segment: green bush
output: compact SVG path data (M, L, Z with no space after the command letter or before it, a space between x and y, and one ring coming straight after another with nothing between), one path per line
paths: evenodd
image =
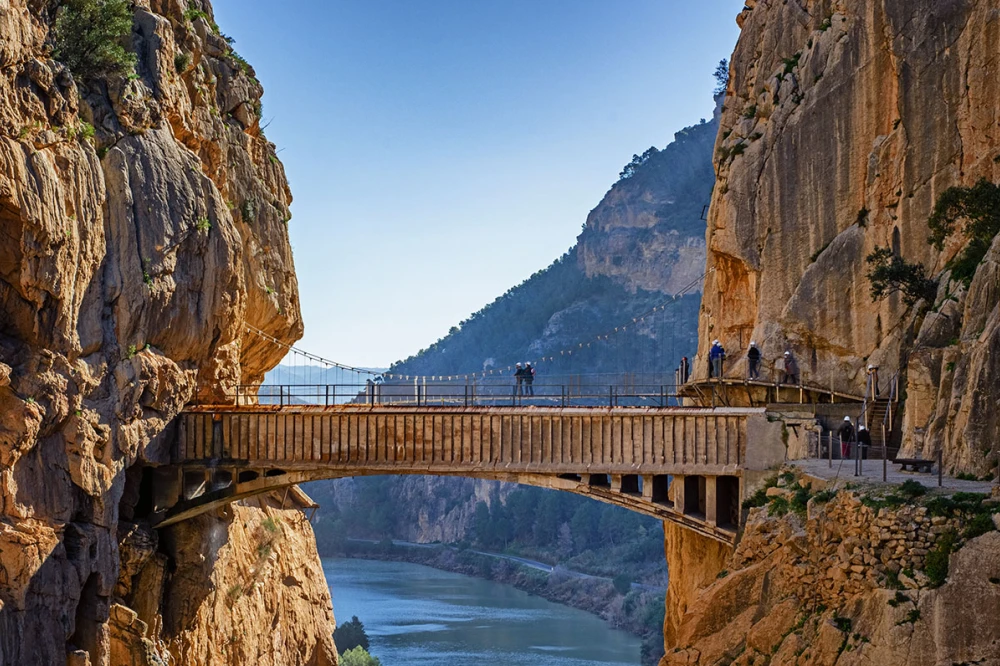
M958 220L966 220L961 232L968 238L968 243L949 265L952 271L952 277L969 284L978 266L985 256L993 240L1000 231L1000 187L981 178L975 185L969 188L959 187L948 188L939 196L928 222L931 233L927 241L939 250L943 250L945 242L955 231Z
M949 563L949 558L954 549L957 537L954 532L947 532L941 536L935 548L927 554L925 565L925 572L929 579L932 587L937 587L943 584L947 579Z
M623 596L628 594L631 591L632 585L631 577L627 574L617 574L613 579L613 585L616 591Z
M371 655L363 648L359 646L340 654L339 662L340 666L381 666L381 662L378 658Z
M898 491L904 496L912 500L917 498L926 494L927 488L917 481L912 479L910 479L903 482Z
M343 623L334 630L334 641L344 657L349 651L359 648L366 651L369 647L369 640L364 628L363 624L355 614L349 621Z
M974 516L967 524L962 536L966 539L972 539L994 530L995 526L991 514L987 513L979 513Z
M183 52L176 54L174 59L175 69L178 74L181 74L187 70L191 62L191 55Z
M933 300L937 285L933 280L928 278L922 265L909 263L888 248L876 248L866 258L869 268L867 275L870 284L872 300L877 301L897 292L902 293L904 305L912 306L921 299Z
M124 46L131 33L133 21L130 3L126 0L67 0L58 11L53 29L54 43L54 58L64 63L76 76L85 78L117 73L133 73L137 60L136 55Z

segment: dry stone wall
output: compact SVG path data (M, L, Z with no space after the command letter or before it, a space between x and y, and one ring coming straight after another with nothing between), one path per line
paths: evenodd
M742 666L884 663L906 665L967 662L998 663L1000 656L995 610L1000 602L1000 536L989 513L1000 510L1000 506L976 500L971 511L963 504L923 498L901 506L885 506L885 497L870 490L817 494L807 502L805 515L786 510L798 487L775 491L767 507L750 509L742 541L713 577L687 596L686 612L667 629L666 655L660 664L738 664ZM942 556L947 574L941 574Z

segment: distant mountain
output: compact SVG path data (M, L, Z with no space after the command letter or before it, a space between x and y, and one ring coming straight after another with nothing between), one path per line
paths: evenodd
M519 361L540 362L538 372L549 375L589 372L626 372L640 369L671 375L681 355L691 356L696 349L697 317L700 301L700 279L705 263L705 224L702 213L709 201L715 178L711 158L718 122L714 119L677 132L673 142L661 151L653 148L634 158L597 207L591 212L575 247L453 328L449 334L413 356L393 364L388 372L403 375L449 375L503 369ZM688 285L687 295L674 297ZM632 322L645 314L645 321Z

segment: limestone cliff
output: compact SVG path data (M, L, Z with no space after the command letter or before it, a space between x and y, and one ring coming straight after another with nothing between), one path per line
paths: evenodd
M134 3L131 34L122 41L138 57L134 74L81 75L52 57L56 4L13 0L0 4L0 258L0 614L0 664L79 663L149 663L185 646L223 641L206 623L180 621L220 610L217 586L230 576L226 556L205 560L180 586L169 566L130 603L154 610L136 617L123 604L127 586L117 584L122 570L148 557L152 537L122 520L141 499L142 464L163 462L167 450L157 436L185 404L195 398L217 398L236 383L258 381L282 354L246 332L247 323L289 342L302 335L297 290L286 225L291 197L280 161L259 127L260 83L215 26L208 1L140 0ZM332 659L330 599L321 578L302 582L323 610L266 653L289 655L282 663L323 663ZM289 535L281 566L293 569L317 565L309 527L288 517L281 530ZM283 594L269 579L234 607L242 613L283 622L292 618L262 612ZM209 519L162 536L169 541L191 545L207 535ZM252 548L232 525L211 529L235 550ZM247 663L212 650L183 663ZM236 523L260 521L259 509L235 508ZM270 634L270 628L243 623L248 629ZM166 614L150 627L155 610ZM133 662L118 660L125 650Z
M889 503L875 496L845 491L816 494L803 505L801 515L776 500L752 511L741 542L716 575L687 596L687 612L666 627L667 652L660 666L726 663L736 666L821 665L825 666L874 663L914 666L947 663L997 663L1000 658L1000 627L995 620L1000 597L1000 535L993 526L1000 506L980 498L903 500ZM789 490L782 500L803 491Z
M949 186L1000 181L999 89L994 60L1000 41L1000 5L994 0L878 0L750 0L737 18L743 30L732 58L730 82L715 152L717 179L708 223L708 276L700 319L699 377L708 370L703 358L713 337L735 351L756 338L771 361L788 348L797 354L805 379L861 395L868 363L880 365L883 381L901 369L907 400L904 433L905 451L930 455L942 445L947 466L956 471L987 472L987 457L1000 433L995 405L1000 384L1000 317L996 243L968 289L941 273L961 247L957 241L940 253L928 244L928 218L938 196ZM937 299L908 308L897 295L876 303L870 296L865 257L876 247L889 248L940 278Z

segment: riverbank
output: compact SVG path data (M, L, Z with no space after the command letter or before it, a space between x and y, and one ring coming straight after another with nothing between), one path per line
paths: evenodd
M404 542L351 540L341 543L340 552L322 554L326 556L414 563L505 584L551 601L589 612L603 619L612 627L626 631L642 639L641 664L655 664L663 653L662 634L664 607L664 591L646 586L633 586L623 595L611 580L513 556L441 545L409 544Z

